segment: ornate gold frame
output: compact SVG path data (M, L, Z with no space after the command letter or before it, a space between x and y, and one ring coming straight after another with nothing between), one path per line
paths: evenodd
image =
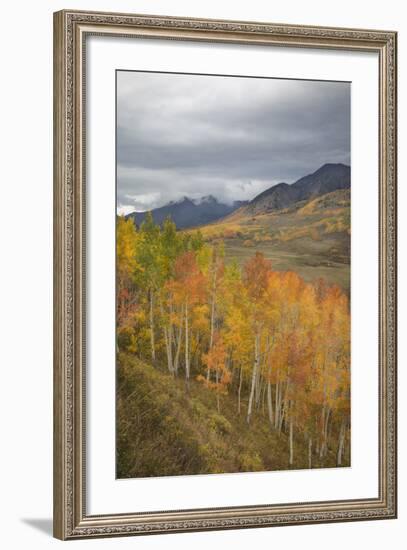
M396 518L396 91L396 32L296 26L246 22L71 11L61 11L54 14L54 340L54 535L61 539L273 526L280 525ZM86 514L85 491L85 365L84 361L85 339L85 238L84 103L83 99L84 49L86 35L97 33L119 36L148 37L168 39L327 48L377 52L379 59L379 96L380 100L379 171L379 362L379 494L377 498L369 499L253 506L184 511L90 516Z

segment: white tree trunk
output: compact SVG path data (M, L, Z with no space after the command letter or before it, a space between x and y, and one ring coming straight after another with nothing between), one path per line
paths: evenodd
M171 346L169 340L168 334L168 330L166 326L163 326L164 338L167 356L167 363L169 372L172 373L173 371L172 367L171 354Z
M215 267L212 284L212 291L211 310L210 333L209 351L213 348L214 337L215 316L216 296L216 267ZM211 380L210 379L210 370L208 366L207 371L207 381Z
M187 383L189 382L190 374L189 352L189 333L188 312L188 304L186 301L185 308L185 367L186 379Z
M260 358L259 358L257 371L255 383L255 402L258 410L259 407L261 395L261 375Z
M325 412L324 422L323 427L323 442L321 448L320 455L321 457L326 456L328 448L328 429L331 410L330 408L327 408Z
M259 334L256 334L255 339L255 357L253 369L252 374L251 389L249 399L248 409L247 416L247 423L250 423L250 420L252 412L254 395L258 368L259 364Z
M216 372L215 378L216 384L216 394L217 408L217 412L220 413L220 404L219 385L219 374L217 369Z
M294 454L293 449L293 422L291 414L290 413L289 432L289 449L290 447L289 454L289 464L292 465L293 463L293 458Z
M280 402L280 384L278 381L276 384L275 403L275 421L274 426L276 430L277 430L279 426L279 422Z
M239 416L241 412L241 392L243 377L242 370L243 372L242 366L240 369L240 375L238 393L238 412Z
M172 374L174 374L174 370L173 349L172 345L173 341L173 332L172 315L173 311L172 304L172 300L170 296L170 310L169 314L168 331L168 341L169 345L168 354L168 363L170 368L171 366L171 370Z
M345 437L346 429L346 424L344 420L343 420L341 424L340 432L339 437L339 442L337 456L337 466L341 466L342 464L342 458L343 454Z
M310 470L312 467L312 439L313 438L309 437L308 442L308 466Z
M163 325L164 339L166 348L168 369L171 374L175 374L174 373L172 354L172 332L171 321L169 321L168 326L164 323L163 319ZM164 319L164 309L161 298L160 300L160 305L161 315Z
M267 393L267 384L268 383L264 382L262 392L262 396L261 400L262 404L262 413L264 417L265 411L265 405Z
M268 410L268 414L271 427L272 425L273 427L273 410L272 397L272 393L271 384L269 380L267 383L267 398Z
M183 314L183 310L181 313L181 322L180 326L178 330L178 336L176 344L176 353L174 363L174 371L176 377L178 373L179 361L180 354L182 341L183 327L183 318L182 320Z
M278 431L279 435L281 434L283 423L285 420L285 416L287 416L288 411L287 411L289 403L287 401L287 397L289 382L287 382L283 401L282 406L280 404L279 411L280 416L279 420ZM280 390L280 402L282 399L282 390ZM287 428L287 424L286 422L286 426Z
M153 302L154 298L153 297L153 291L154 290L150 289L150 321L150 334L151 352L152 360L154 364L156 358L155 349L155 344L154 323L154 319Z
M326 409L326 405L324 404L322 409L321 418L321 442L319 450L319 458L322 458L324 451L324 437L325 421Z

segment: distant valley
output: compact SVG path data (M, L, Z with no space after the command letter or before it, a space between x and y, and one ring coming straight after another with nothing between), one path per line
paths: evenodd
M351 182L350 167L343 164L325 164L315 172L300 179L292 184L280 183L259 194L249 202L236 202L231 205L223 204L211 196L195 201L186 197L178 202L173 202L151 211L155 222L161 224L168 216L176 223L177 228L188 232L199 228L205 241L213 243L224 241L226 261L236 261L241 265L257 251L262 252L267 258L272 260L274 269L283 271L290 270L295 271L308 281L323 277L329 284L338 284L348 292L350 285L350 186ZM140 226L147 213L132 213L127 216Z

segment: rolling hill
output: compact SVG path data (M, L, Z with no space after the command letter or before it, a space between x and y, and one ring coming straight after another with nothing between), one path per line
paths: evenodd
M236 261L241 265L257 251L262 252L266 258L272 260L274 269L283 271L288 270L295 271L308 281L323 277L329 284L338 284L348 292L350 283L350 189L340 189L311 199L297 202L286 208L255 213L248 207L243 207L224 219L200 228L201 233L207 242L224 241L226 262Z

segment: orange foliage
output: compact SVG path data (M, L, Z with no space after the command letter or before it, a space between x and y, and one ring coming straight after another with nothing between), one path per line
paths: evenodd
M281 430L284 423L318 439L323 450L327 446L328 422L347 424L350 411L350 315L348 298L339 287L327 285L323 279L307 284L296 272L273 272L271 261L258 251L247 261L242 269L236 265L225 266L222 246L214 247L204 244L202 239L188 240L168 231L167 240L171 239L173 255L167 254L160 243L160 230L150 230L149 238L158 240L151 249L162 255L162 263L166 266L165 275L156 276L153 289L146 277L136 277L135 273L148 273L148 265L142 264L152 259L146 254L137 256L138 235L123 219L119 222L118 249L120 256L118 275L118 332L128 349L142 354L143 334L154 331L153 320L156 326L155 343L162 362L167 352L168 367L175 377L183 367L189 380L189 371L209 389L216 393L219 411L219 396L233 390L238 392L240 405L241 379L245 379L244 391L252 390L250 397L256 400L267 385L274 409L270 413L273 428ZM146 299L154 293L155 300Z

